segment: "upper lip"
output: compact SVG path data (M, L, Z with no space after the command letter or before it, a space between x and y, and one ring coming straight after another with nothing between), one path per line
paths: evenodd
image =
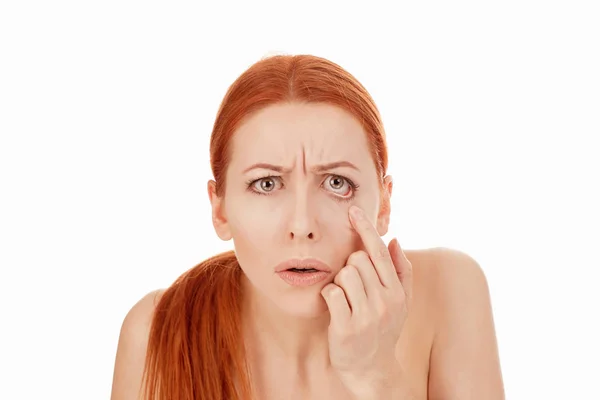
M282 262L276 266L275 271L279 272L294 268L301 269L315 269L320 271L331 272L331 268L323 262L314 258L304 258L306 259L293 258Z

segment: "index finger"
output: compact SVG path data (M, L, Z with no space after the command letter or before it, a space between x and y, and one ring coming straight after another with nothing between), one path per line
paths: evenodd
M366 216L363 210L354 205L349 208L351 222L361 238L383 285L388 288L398 284L398 277L388 247L381 238L375 227Z

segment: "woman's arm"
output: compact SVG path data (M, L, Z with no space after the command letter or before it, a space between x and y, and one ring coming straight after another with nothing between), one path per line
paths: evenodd
M456 250L440 248L436 257L435 280L437 308L436 325L430 363L429 400L504 400L505 397L489 290L486 278L479 264L466 254Z

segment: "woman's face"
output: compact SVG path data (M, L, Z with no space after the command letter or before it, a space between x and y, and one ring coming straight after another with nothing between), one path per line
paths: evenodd
M320 294L321 289L335 277L351 253L364 247L350 223L348 209L353 204L363 208L382 236L386 233L389 220L389 196L391 192L391 179L385 178L385 196L381 197L379 180L366 135L358 121L343 109L325 104L284 103L268 107L253 115L242 124L232 138L231 158L226 175L225 195L222 199L215 196L214 181L209 182L209 193L213 209L213 222L217 233L222 240L233 239L237 257L246 276L255 290L289 313L301 316L317 316L328 309ZM292 258L316 258L328 265L332 272L325 280L313 285L301 287L289 285L274 272L277 264Z

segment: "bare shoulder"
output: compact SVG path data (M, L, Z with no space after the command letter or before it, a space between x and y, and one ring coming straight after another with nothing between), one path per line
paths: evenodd
M114 368L111 400L137 400L139 396L148 339L154 310L165 290L159 289L148 293L135 303L127 313L121 326Z
M418 280L417 284L426 286L431 288L434 285L438 286L437 289L449 289L448 283L461 283L461 278L452 282L447 282L447 278L457 277L457 274L465 273L472 277L476 276L481 280L485 282L486 279L482 269L476 261L466 253L455 249L443 247L432 248L404 250L407 257L413 266L413 272ZM443 286L439 287L440 283Z
M430 300L433 304L434 333L430 358L429 389L429 399L504 399L504 392L491 301L487 279L482 268L476 260L465 252L448 248L434 248L431 252L434 262L430 264L427 276L432 293Z
M413 276L413 303L414 311L413 316L427 320L427 325L432 325L431 308L435 306L432 301L432 297L435 293L435 282L438 253L438 249L430 248L422 249L410 249L404 250L406 257L410 262L412 266Z

